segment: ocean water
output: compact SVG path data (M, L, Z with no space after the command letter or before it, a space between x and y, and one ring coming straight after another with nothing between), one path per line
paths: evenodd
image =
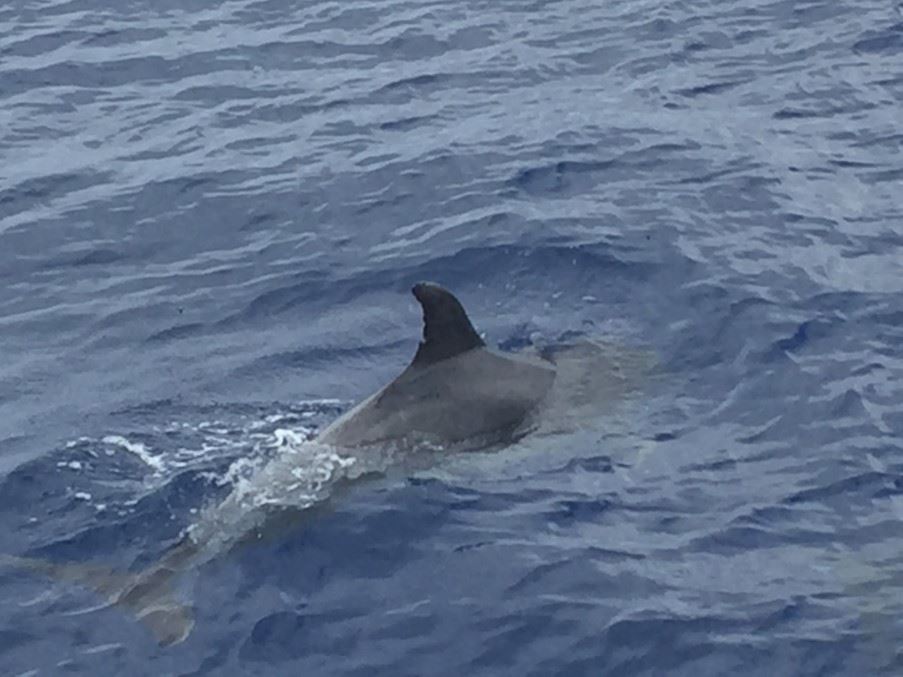
M903 675L903 11L892 0L551 1L144 2L12 0L0 7L0 550L0 673L7 675ZM439 281L457 293L489 343L508 350L585 335L655 359L639 389L615 396L577 431L476 455L424 452L425 462L383 461L356 482L345 481L368 462L311 449L315 432L402 370L418 344L421 316L408 288L419 279ZM162 647L136 615L67 577L16 566L19 557L118 576L145 569L199 522L223 539L224 547L174 580L174 598L193 608L194 628L183 642ZM292 519L253 538L239 536L275 503L292 506ZM205 521L221 500L238 494L242 504ZM292 490L275 498L267 484L290 476Z

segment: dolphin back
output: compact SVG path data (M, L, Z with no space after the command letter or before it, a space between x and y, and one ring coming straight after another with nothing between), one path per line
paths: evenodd
M516 435L549 390L555 378L555 370L551 364L503 354L484 348L476 348L424 367L412 364L395 380L343 416L321 434L319 441L339 447L354 447L388 442L427 443L442 445L457 444L476 439L502 442Z

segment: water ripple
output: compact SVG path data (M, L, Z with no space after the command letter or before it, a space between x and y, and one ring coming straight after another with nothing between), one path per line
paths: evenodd
M152 560L216 498L286 446L282 428L311 432L397 373L417 346L420 317L407 289L427 278L454 287L490 344L518 350L585 335L648 348L659 357L656 375L637 400L575 435L410 470L339 492L301 527L288 524L203 566L181 584L198 603L196 634L170 654L150 645L140 626L90 599L5 570L0 662L4 674L72 672L435 674L437 664L450 674L899 674L902 563L901 256L900 11L888 2L546 2L324 1L142 2L102 7L92 0L39 0L0 7L0 465L4 522L0 551L137 566Z

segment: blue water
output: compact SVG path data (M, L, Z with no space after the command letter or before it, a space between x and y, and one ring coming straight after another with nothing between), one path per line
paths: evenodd
M889 0L564 1L129 2L11 0L0 16L0 553L136 571L155 561L210 506L241 487L270 459L295 453L305 478L329 468L304 466L303 441L404 368L419 340L419 310L407 289L424 278L455 290L490 343L509 348L576 335L599 337L655 357L655 372L639 392L600 411L584 432L387 472L310 498L308 517L184 572L176 591L195 611L195 631L181 644L162 648L135 617L79 586L10 567L0 569L0 673L7 675L870 675L903 673L903 108L903 13Z

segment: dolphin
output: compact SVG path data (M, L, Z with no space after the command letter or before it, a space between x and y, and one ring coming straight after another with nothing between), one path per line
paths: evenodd
M462 305L452 293L436 284L421 281L411 290L423 309L423 336L412 361L397 378L349 411L324 430L318 438L321 443L343 448L351 448L390 442L409 446L418 444L486 446L512 440L528 431L530 416L549 392L555 379L555 366L549 361L499 352L489 348L475 330Z
M509 444L531 433L556 433L578 428L577 421L598 410L602 400L615 401L631 389L630 372L640 372L632 367L622 373L623 350L614 357L599 343L585 342L531 355L505 353L489 348L476 331L458 298L438 284L423 282L414 285L411 291L422 307L423 335L412 361L395 379L337 419L308 444L314 454L326 449L345 450L349 457L334 456L342 469L351 457L367 457L366 448L392 447L415 450L424 447L453 451L494 448ZM260 524L245 513L257 506L245 504L246 492L236 490L189 528L158 562L138 573L121 573L91 564L58 564L31 557L0 556L1 562L92 588L112 605L131 611L163 646L179 643L189 636L194 624L191 607L178 600L174 584L179 575L211 559L259 530ZM298 458L274 459L249 481L253 485L250 494L261 493L293 477ZM234 534L223 534L223 524L242 525ZM350 480L370 473L366 470L360 475L345 475Z

